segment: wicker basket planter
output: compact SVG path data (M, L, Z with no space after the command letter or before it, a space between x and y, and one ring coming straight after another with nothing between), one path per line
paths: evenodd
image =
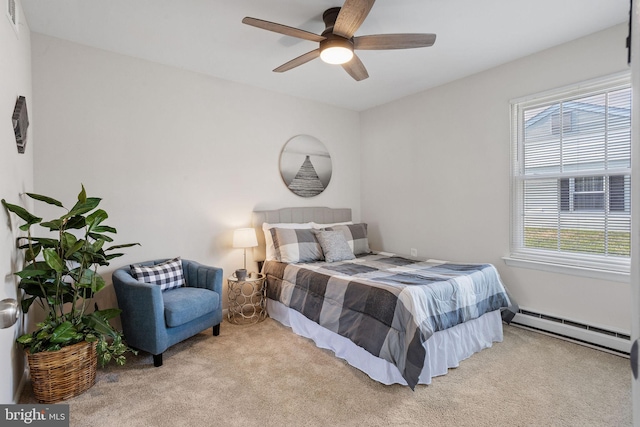
M42 403L55 403L79 395L94 385L96 376L97 360L96 343L81 342L63 348L54 352L45 351L33 354L27 352L31 381L35 398Z

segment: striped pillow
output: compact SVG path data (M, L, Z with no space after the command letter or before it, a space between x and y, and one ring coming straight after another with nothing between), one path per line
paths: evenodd
M275 251L275 259L280 262L289 263L310 262L323 260L323 253L319 243L312 229L299 229L271 228L270 231L273 239Z
M368 241L367 232L367 223L358 223L360 224L344 225L339 225L326 228L323 230L332 231L339 231L343 233L347 242L355 255L366 254L372 253L371 252Z
M161 290L166 290L184 286L185 282L182 267L182 263L180 257L175 258L156 265L150 266L137 265L135 264L131 265L131 273L134 278L142 282L161 286Z

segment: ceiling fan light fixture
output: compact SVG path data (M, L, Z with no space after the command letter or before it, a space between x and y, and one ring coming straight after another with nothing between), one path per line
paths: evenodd
M300 29L272 22L250 17L242 18L242 23L262 29L296 38L319 43L319 47L297 57L272 70L279 73L287 71L307 63L320 57L325 63L338 64L356 81L361 81L369 77L366 68L354 50L372 50L409 49L432 46L436 38L436 34L416 33L379 34L360 36L354 36L367 17L376 0L343 0L343 5L339 7L331 7L323 12L322 19L325 25L325 29L320 35Z
M353 57L353 45L349 40L341 38L336 38L334 39L328 39L321 42L320 51L320 56L323 61L330 64L343 64L349 62Z

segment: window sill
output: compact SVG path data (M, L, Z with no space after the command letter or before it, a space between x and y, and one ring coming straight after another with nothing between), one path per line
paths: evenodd
M555 264L546 262L529 260L526 259L507 257L502 258L506 265L513 267L533 269L555 273L572 275L591 278L626 283L630 283L630 275L629 273L606 270Z

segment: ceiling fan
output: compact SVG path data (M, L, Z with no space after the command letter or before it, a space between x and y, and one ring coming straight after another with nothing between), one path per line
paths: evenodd
M323 18L326 28L320 35L296 28L264 20L246 17L241 21L246 24L270 31L319 43L319 47L296 58L276 68L273 72L285 72L319 57L324 61L331 64L340 64L351 77L358 81L368 78L368 73L363 63L353 50L380 50L428 47L435 43L436 34L385 34L361 36L353 36L366 18L374 4L376 0L345 0L343 6L330 8L324 12Z

